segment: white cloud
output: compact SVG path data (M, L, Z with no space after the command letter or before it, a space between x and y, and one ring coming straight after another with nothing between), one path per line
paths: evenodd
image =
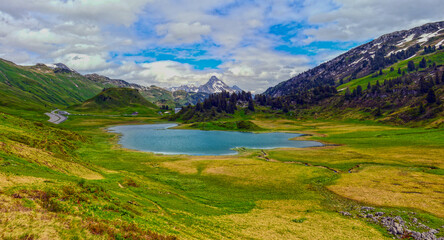
M316 40L327 41L360 41L378 37L380 35L400 30L412 28L429 22L440 21L444 20L443 17L444 1L436 0L424 0L419 2L416 0L399 0L395 1L377 0L365 0L361 1L351 0L335 0L340 7L332 11L318 13L310 15L309 21L314 24L318 24L320 28L307 29L305 33L311 36Z
M197 42L201 40L202 36L209 34L211 31L211 27L208 25L203 25L199 22L189 23L185 23L177 23L161 24L156 27L157 33L159 35L164 36L163 41L166 43L179 44L184 44Z
M84 72L91 71L91 70L95 71L103 69L110 67L114 67L115 65L107 62L104 56L98 55L81 54L75 53L69 53L71 54L67 54L62 57L55 59L56 62L62 62L64 63L71 68L75 69L77 71Z
M100 72L101 74L115 78L122 79L143 85L149 86L154 84L155 85L168 87L181 85L184 84L203 84L213 75L220 77L222 75L216 71L200 71L196 70L190 65L172 61L159 61L151 63L137 64L133 62L125 62L119 67L107 69Z
M443 0L425 0L420 3L412 0L385 1L381 0L308 0L298 1L286 0L264 1L212 0L63 0L0 0L0 57L23 64L62 62L83 73L97 72L109 76L148 85L172 86L190 83L203 84L213 75L217 75L230 85L236 84L245 89L260 92L307 69L312 64L322 62L337 55L341 52L329 49L317 49L315 56L299 56L275 50L278 45L289 44L293 46L303 46L315 41L363 41L393 31L417 26L427 22L442 20ZM199 70L188 64L175 61L156 61L155 54L145 54L150 52L168 54L168 49L175 53L177 59L192 59L196 60L217 59L223 63L214 70ZM293 24L302 26L290 30L287 36L292 43L287 43L278 36L269 34L269 28L275 24ZM186 50L194 45L198 44L198 49ZM307 30L307 23L313 26Z

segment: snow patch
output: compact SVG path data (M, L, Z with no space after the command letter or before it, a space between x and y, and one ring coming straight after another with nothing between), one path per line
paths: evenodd
M407 42L409 42L413 40L415 34L412 34L402 40L397 44L395 45L399 45L398 46L403 44Z
M358 63L363 60L364 57L361 57L361 58L355 61L348 65L354 65Z
M414 54L414 55L404 60L408 60L416 56L416 54Z
M438 43L434 46L437 47L438 47L444 43L444 39L442 40Z
M407 47L405 48L404 48L394 51L394 55L395 54L404 50L404 51L408 49L408 47Z
M52 69L54 69L58 67L54 64L45 64L46 66Z
M431 38L437 35L438 35L438 33L440 30L437 31L432 33L425 33L421 35L417 41L417 43L421 43L421 45L426 42Z

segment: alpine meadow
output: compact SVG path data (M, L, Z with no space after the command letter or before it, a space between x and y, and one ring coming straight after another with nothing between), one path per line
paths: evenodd
M212 1L156 0L107 1L75 0L33 1L17 0L13 2L0 0L0 239L277 239L399 239L444 240L444 39L443 2L438 0L412 1L267 1Z

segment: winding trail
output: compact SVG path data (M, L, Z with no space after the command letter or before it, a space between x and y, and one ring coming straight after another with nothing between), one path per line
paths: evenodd
M55 109L49 113L45 113L46 115L50 117L50 119L48 121L55 124L59 124L67 120L67 117L63 115L56 113L60 110L59 109Z

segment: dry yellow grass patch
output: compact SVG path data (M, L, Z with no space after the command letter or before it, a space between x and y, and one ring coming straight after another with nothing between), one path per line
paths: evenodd
M52 169L66 174L73 175L87 179L95 180L99 179L103 179L102 175L74 162L70 162L54 157L52 153L46 152L40 149L30 147L26 145L18 143L9 142L5 144L0 144L0 151L3 151L9 154L13 154L26 160L32 162L42 165L44 165Z
M62 218L53 213L47 211L35 205L35 209L31 209L23 206L21 199L15 199L9 196L0 195L0 239L49 239L53 240L62 239L70 239L67 235L73 234L74 235L83 236L83 239L103 239L103 236L94 236L88 231L80 226L81 220L82 219L69 216Z
M343 217L337 213L323 211L319 203L313 200L282 200L280 201L261 201L257 202L257 207L250 212L245 214L235 214L216 217L218 221L228 225L232 225L240 236L240 238L251 239L314 239L386 239L379 231L369 226L364 222L357 219ZM301 222L294 222L295 219L301 220Z
M386 148L370 149L368 154L372 153L376 155L380 159L385 159L382 161L374 161L383 163L392 162L405 163L419 165L424 165L437 167L443 169L444 167L444 161L442 160L444 155L444 148L432 147L423 147L419 148L409 147L388 147Z
M236 184L262 186L266 186L274 188L287 187L293 185L300 186L302 181L309 178L321 176L327 172L328 170L316 168L309 168L299 165L293 165L277 162L268 162L261 160L237 158L239 159L221 159L213 158L210 160L187 160L162 163L162 166L184 174L195 174L199 173L203 175L222 176L230 177L232 182Z
M378 167L368 167L357 173L345 174L338 180L336 184L328 187L332 191L342 196L359 201L375 205L416 208L433 214L440 217L444 217L444 176L406 170L389 167Z
M35 184L44 183L42 182L46 179L33 177L24 176L8 175L0 173L0 190L4 190L3 189L8 187L20 185L25 184Z
M441 160L444 153L444 149L435 148L390 147L366 148L354 148L346 146L329 146L327 147L305 148L285 148L268 150L270 157L282 161L295 161L306 162L330 165L339 164L339 165L349 163L353 164L366 163L377 163L389 165L403 165L408 166L413 165L436 166L434 167L444 168L444 161Z

